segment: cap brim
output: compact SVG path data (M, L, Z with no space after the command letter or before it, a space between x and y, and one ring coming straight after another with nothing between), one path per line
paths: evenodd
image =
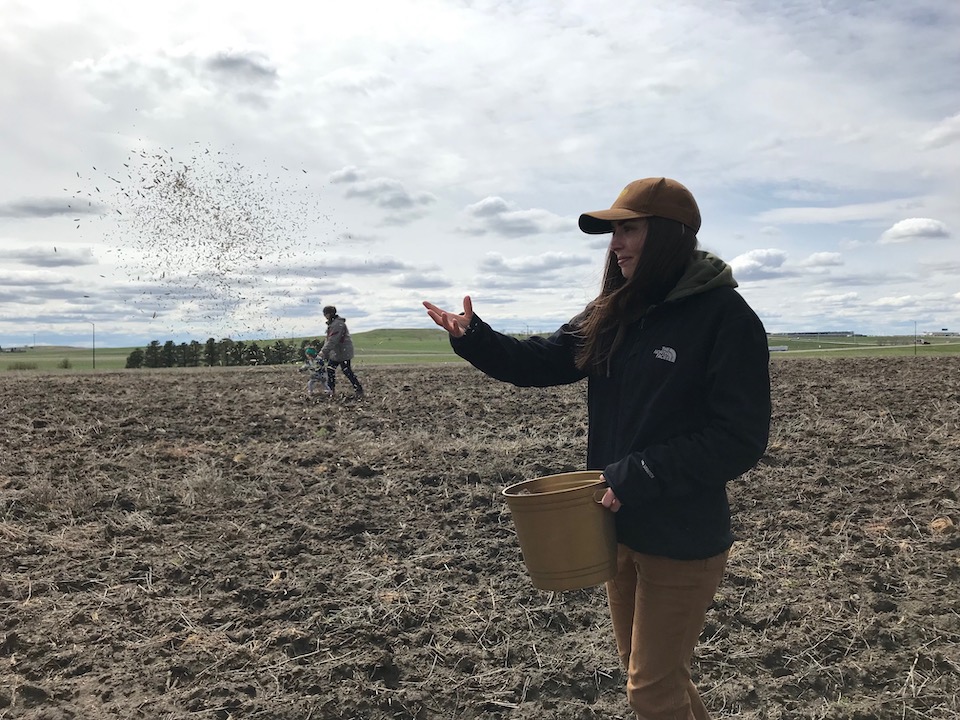
M582 214L579 219L579 226L582 232L589 234L601 234L613 232L612 221L633 219L647 217L651 215L623 208L611 208L611 209L596 211Z

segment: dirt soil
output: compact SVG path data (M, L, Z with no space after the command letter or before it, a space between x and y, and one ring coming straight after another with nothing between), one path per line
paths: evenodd
M543 390L505 387L462 365L411 368L358 366L367 399L305 400L302 376L289 368L57 374L3 373L0 388L0 718L387 719L627 719L628 712L602 588L556 593L535 589L526 572L501 489L520 479L581 468L585 452L585 385ZM960 358L776 360L773 364L775 418L769 451L758 467L729 486L739 538L699 646L694 672L714 718L855 720L952 719L960 717L960 471Z

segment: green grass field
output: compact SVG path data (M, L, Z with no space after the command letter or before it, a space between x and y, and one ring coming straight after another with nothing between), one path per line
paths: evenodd
M355 365L372 364L417 364L441 362L463 362L451 351L446 333L440 330L418 329L402 329L398 330L377 330L353 334L356 351ZM89 371L93 369L106 371L124 369L128 355L136 348L96 348L95 355L92 349L62 346L38 346L18 353L0 353L0 371L46 371L61 370L65 372L76 371ZM288 344L299 345L302 339L311 340L315 338L281 338ZM272 344L277 338L257 342L262 346ZM198 339L202 344L205 339ZM145 349L146 343L140 349Z
M786 351L777 350L771 353L774 360L802 357L837 357L939 355L960 353L960 338L938 337L923 337L928 344L914 344L914 336L801 337L786 335L770 335L769 344L772 348L787 347ZM462 362L451 350L445 332L431 329L384 329L353 334L357 354L354 362L358 367L367 364L414 364ZM127 357L135 348L96 348L95 355L91 348L56 346L38 346L19 353L0 353L0 371L85 371L96 370L117 370L125 367ZM283 338L287 342L299 345L301 338ZM277 340L270 338L259 343L264 346Z
M918 339L924 343L918 345L914 336L865 336L843 337L826 336L822 337L786 335L770 335L768 342L771 348L787 347L786 351L772 351L773 357L826 357L837 356L842 357L936 355L954 354L960 352L960 337L941 337L925 336Z

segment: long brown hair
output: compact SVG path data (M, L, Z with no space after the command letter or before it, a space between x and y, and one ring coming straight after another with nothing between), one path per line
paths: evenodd
M590 303L578 328L580 342L575 360L578 367L588 372L601 368L619 344L626 326L640 318L651 306L661 303L675 286L692 260L698 244L695 232L690 228L676 221L658 217L645 218L647 225L647 232L635 272L629 280L624 278L618 265L616 255L608 250L607 261L599 295Z

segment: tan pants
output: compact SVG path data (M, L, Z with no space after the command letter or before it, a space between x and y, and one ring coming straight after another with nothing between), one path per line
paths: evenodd
M640 720L709 720L709 716L690 677L691 658L704 624L706 613L722 578L729 552L704 560L682 561L639 553L619 544L617 575L605 585L620 659L627 672L627 694L630 705Z

